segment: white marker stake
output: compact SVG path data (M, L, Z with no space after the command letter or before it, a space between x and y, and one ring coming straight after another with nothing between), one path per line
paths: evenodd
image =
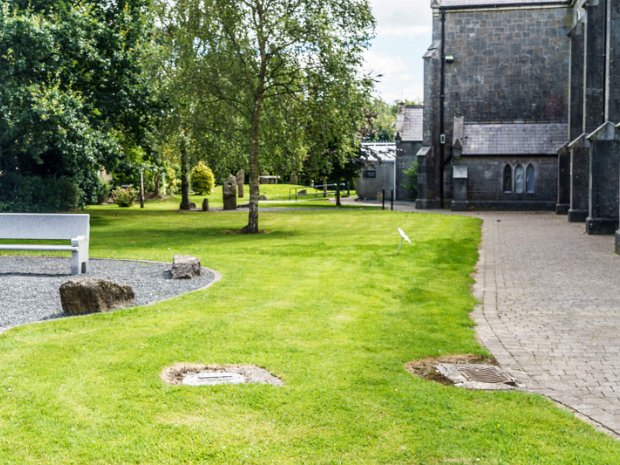
M403 240L410 244L412 243L411 241L406 234L401 228L397 228L397 230L399 233L401 237L398 249L398 253L397 254L399 255L403 244Z

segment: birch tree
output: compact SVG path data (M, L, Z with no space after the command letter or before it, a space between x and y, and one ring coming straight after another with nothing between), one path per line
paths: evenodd
M163 2L171 11L184 12L188 25L178 33L191 34L191 41L186 41L196 53L200 78L197 82L208 95L222 104L243 121L237 127L244 131L249 169L250 195L248 223L242 231L248 233L259 233L259 177L261 173L261 161L267 160L271 152L264 149L273 144L273 140L264 140L268 136L273 137L273 127L289 125L288 132L295 140L288 140L303 153L300 143L305 137L297 132L303 132L304 109L311 99L339 86L358 86L362 82L368 82L361 70L363 52L367 48L374 31L374 21L367 0L180 0ZM290 130L297 125L300 131Z

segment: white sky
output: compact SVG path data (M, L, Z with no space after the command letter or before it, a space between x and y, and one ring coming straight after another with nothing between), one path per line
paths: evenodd
M421 101L423 96L423 67L422 56L431 43L431 17L430 0L369 0L377 22L376 37L373 41L371 49L366 53L366 70L376 74L383 75L376 87L376 94L388 103L404 99Z

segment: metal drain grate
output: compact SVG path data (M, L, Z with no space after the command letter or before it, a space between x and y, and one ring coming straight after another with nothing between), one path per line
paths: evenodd
M511 375L500 368L492 365L480 364L461 364L439 363L435 366L439 373L451 381L457 386L472 389L480 389L499 390L512 389L520 386L517 382Z
M501 383L510 383L514 380L501 372L496 367L490 366L474 366L463 365L457 366L457 370L469 381L475 382L496 384Z

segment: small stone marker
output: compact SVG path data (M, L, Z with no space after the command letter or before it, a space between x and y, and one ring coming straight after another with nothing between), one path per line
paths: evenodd
M114 309L128 306L133 304L135 296L133 289L129 286L119 284L101 279L91 278L80 278L70 280L62 284L59 289L62 307L64 312L72 315L99 312L103 312Z
M191 256L175 255L173 259L173 262L171 270L172 279L190 279L195 276L199 276L201 273L201 265L199 259Z
M263 195L259 195L259 201L266 201L268 200L267 196Z
M244 169L243 171L242 169L237 172L236 177L237 189L239 198L244 198L244 186L245 176Z
M237 193L236 176L230 175L224 183L223 188L223 196L224 210L235 210L237 207Z
M208 198L204 198L202 204L202 211L206 211L205 212L209 211L209 202Z
M294 185L298 185L298 177L296 173L292 173L290 177L290 184Z

